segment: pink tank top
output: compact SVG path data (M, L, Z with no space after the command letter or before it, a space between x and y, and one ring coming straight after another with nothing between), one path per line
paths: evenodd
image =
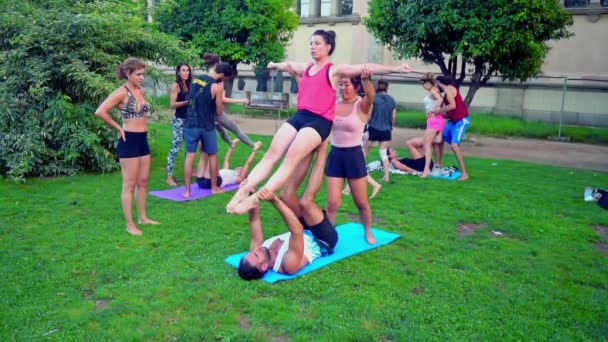
M297 110L307 110L324 118L330 121L334 121L336 98L336 93L331 84L329 78L329 69L332 64L328 63L314 75L310 77L309 72L313 65L312 63L305 71L302 76L298 86L297 105Z
M360 119L358 113L358 106L361 100L361 98L354 103L351 113L345 116L335 115L334 122L331 130L330 141L332 146L344 148L359 146L361 145L361 136L362 136L365 124Z

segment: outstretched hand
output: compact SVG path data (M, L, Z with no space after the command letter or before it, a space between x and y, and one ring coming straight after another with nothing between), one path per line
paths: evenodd
M263 187L259 189L257 193L258 194L258 198L263 201L273 201L277 199L276 195L271 191L264 187Z
M412 70L409 64L405 63L399 67L399 72L402 73L408 73L412 71Z

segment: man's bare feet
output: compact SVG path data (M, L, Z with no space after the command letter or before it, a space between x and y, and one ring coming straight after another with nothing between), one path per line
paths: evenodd
M256 151L260 149L263 144L261 141L258 141L254 143L253 151Z
M372 193L370 197L368 198L372 199L376 196L382 187L382 185L378 184L376 186L372 186Z
M259 204L259 200L260 200L257 194L252 194L244 200L235 206L231 213L239 215L245 214L246 213L250 210L258 206Z
M136 227L134 226L127 226L126 229L127 232L132 235L139 236L143 235L143 232Z
M468 174L464 173L456 180L461 181L465 181L469 179L469 178Z
M152 220L148 218L138 219L138 224L145 224L156 225L160 224L160 222Z
M233 211L234 207L240 203L242 201L249 196L249 192L250 192L249 188L247 185L247 180L244 180L240 185L237 191L229 202L226 207L226 211L230 213Z
M372 236L371 229L365 231L365 238L368 244L373 245L375 245L377 242L373 235Z
M237 146L235 145L240 141L237 137L237 139L233 139L231 144L231 148L233 149Z
M426 169L424 169L424 170L420 176L421 178L425 178L431 175L429 174L431 173L430 170Z
M174 176L168 176L166 182L168 185L173 187L177 186L177 184L174 178L172 177Z

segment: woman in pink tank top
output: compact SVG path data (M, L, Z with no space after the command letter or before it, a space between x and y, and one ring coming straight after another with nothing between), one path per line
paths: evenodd
M248 178L240 184L240 187L226 207L228 213L243 214L258 205L259 200L256 194L250 195L255 189L257 185L269 175L275 164L284 156L283 162L263 187L273 192L278 191L287 181L301 161L310 154L328 137L334 120L336 100L335 89L340 80L345 77L359 76L366 65L373 74L406 73L411 70L407 64L399 66L386 66L377 64L357 65L332 65L330 58L336 46L335 35L334 31L316 30L310 40L310 51L313 63L294 63L288 62L267 64L269 69L287 71L289 66L296 75L301 77L297 102L297 113L281 126L275 134L269 148L262 159L251 172Z
M340 81L340 90L342 99L337 103L334 122L330 136L331 150L328 156L325 172L327 179L327 217L331 223L335 225L336 213L341 204L342 187L346 178L350 187L353 200L359 211L360 220L364 227L365 239L370 244L375 244L376 241L371 232L371 210L368 202L367 191L367 172L365 158L361 144L364 127L369 118L375 94L374 87L370 79L370 71L365 69L360 78L345 78ZM365 97L361 98L357 95L362 88L365 92Z

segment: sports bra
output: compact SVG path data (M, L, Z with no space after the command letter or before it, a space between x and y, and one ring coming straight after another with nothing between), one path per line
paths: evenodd
M144 102L141 106L141 110L137 113L138 101L136 98L131 92L127 86L123 86L127 89L128 99L126 107L122 108L119 107L118 110L120 113L122 119L132 119L145 117L149 112L149 108L148 103Z

